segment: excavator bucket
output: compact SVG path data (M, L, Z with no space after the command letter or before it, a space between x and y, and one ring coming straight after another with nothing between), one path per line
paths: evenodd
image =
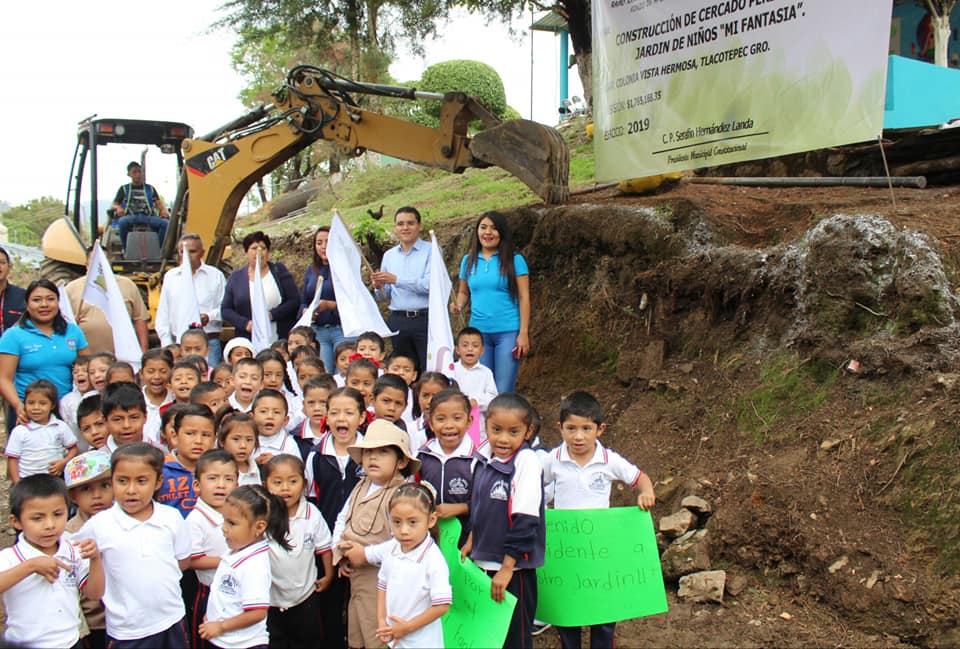
M502 168L521 180L548 204L563 203L569 196L569 149L564 139L557 130L529 120L517 119L503 122L477 133L470 141L469 150L474 157L486 163Z

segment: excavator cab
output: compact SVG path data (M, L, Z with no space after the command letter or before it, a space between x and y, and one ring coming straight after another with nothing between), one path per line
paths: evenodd
M40 273L56 282L68 281L85 273L87 250L99 238L109 254L114 271L135 279L154 275L161 269L163 244L156 232L147 226L132 225L125 250L120 239L117 226L118 218L111 206L118 188L128 182L126 167L131 158L135 157L144 170L147 183L153 185L163 195L166 184L158 183L160 176L175 181L181 178L184 162L181 150L183 140L193 137L193 129L185 123L147 120L100 118L94 116L81 121L78 126L77 141L71 169L64 217L50 225L42 237L41 246L45 258ZM176 229L169 227L169 236L174 236Z

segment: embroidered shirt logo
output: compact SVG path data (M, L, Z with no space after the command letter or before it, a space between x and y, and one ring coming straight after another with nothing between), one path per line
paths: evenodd
M231 574L227 574L222 577L219 586L220 592L230 595L237 595L239 592L240 585L236 577Z
M461 496L469 494L469 485L468 481L461 477L455 477L448 482L448 493L451 495Z
M589 484L589 488L591 491L602 492L606 491L608 484L606 477L603 473L597 472L590 477Z
M509 486L507 482L503 480L499 480L493 484L490 491L489 496L492 499L504 501L509 501Z

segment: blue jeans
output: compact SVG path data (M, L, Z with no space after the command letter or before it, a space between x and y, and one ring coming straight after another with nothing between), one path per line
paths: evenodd
M483 333L484 351L480 359L480 363L489 368L493 373L498 392L513 392L520 364L520 361L513 356L513 351L519 331L509 331L494 333Z
M222 345L219 337L215 338L208 338L209 351L207 359L209 366L211 370L222 362Z
M126 243L127 237L133 225L147 225L152 229L158 233L160 247L162 248L168 225L168 220L158 216L142 214L127 214L119 219L117 223L119 237L123 247L126 248Z
M336 373L335 354L336 345L348 339L344 337L341 325L315 325L313 327L320 350L320 357L328 373L332 374Z

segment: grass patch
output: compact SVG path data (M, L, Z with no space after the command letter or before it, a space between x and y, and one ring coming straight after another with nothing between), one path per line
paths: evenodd
M777 437L775 424L784 418L809 414L824 402L840 371L826 361L814 358L800 359L796 353L783 353L770 358L760 369L760 386L740 397L733 403L738 429L751 435L758 444Z

